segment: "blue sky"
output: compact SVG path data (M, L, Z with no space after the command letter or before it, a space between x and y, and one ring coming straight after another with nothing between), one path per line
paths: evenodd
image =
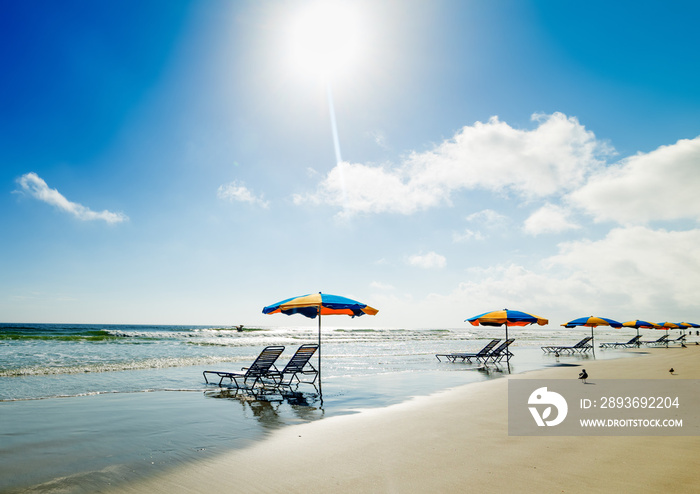
M310 2L149 1L69 2L5 2L0 22L3 76L0 80L0 320L8 322L54 322L255 325L309 324L308 319L261 315L262 307L289 297L319 291L356 298L379 309L377 317L332 321L337 325L408 327L461 327L468 316L506 307L548 317L552 326L583 316L700 322L700 187L700 62L697 2L419 1L361 1L339 4L353 24L335 26L294 57L297 21L315 6ZM307 55L328 46L340 54L324 78ZM354 45L353 57L333 45L339 32Z

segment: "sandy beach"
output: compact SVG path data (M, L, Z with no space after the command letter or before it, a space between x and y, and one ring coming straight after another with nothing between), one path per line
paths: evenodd
M517 437L508 435L508 379L576 379L581 366L563 366L468 385L384 408L283 428L253 446L172 470L147 480L119 486L118 492L147 493L206 492L257 492L462 492L473 489L504 490L510 492L697 492L700 473L697 458L700 453L699 437L638 436L626 437ZM666 379L671 390L674 380L700 379L700 345L686 348L642 349L646 355L628 359L586 361L585 366L592 381L606 379ZM700 415L700 398L688 407Z

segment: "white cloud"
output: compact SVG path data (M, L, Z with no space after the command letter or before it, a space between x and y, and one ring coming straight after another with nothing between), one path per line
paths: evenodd
M468 215L466 219L470 222L477 222L482 223L487 226L494 228L499 227L503 225L507 222L507 217L493 210L489 209L487 209Z
M384 132L380 131L369 132L369 135L375 144L379 147L383 149L388 149L387 140Z
M264 200L263 196L257 196L250 191L245 185L237 181L234 181L220 186L217 191L217 196L221 199L231 201L246 202L252 204L256 204L264 208L269 208L269 201Z
M689 218L700 219L700 202L697 197L700 189L700 137L691 140L683 139L672 145L661 147L647 154L640 154L622 160L616 165L600 171L591 177L586 185L571 194L570 199L571 203L584 209L598 221L610 220L623 224L638 224L656 220L669 220Z
M27 192L35 198L53 206L60 210L68 213L83 221L87 221L100 220L109 223L120 223L129 220L128 216L120 212L115 213L106 210L99 212L93 211L89 208L78 203L72 202L67 199L56 189L51 189L43 179L39 177L36 173L30 172L20 177L17 181L23 191Z
M448 297L449 302L465 308L468 317L487 311L506 308L525 311L550 319L550 325L555 326L567 321L557 321L557 314L564 312L560 317L572 319L568 314L576 314L581 310L593 310L597 294L592 293L590 287L580 280L570 277L559 277L552 273L543 271L536 271L514 264L484 268L477 268L470 270L469 281L462 282Z
M477 224L487 231L491 232L503 230L508 222L507 217L491 209L486 209L469 215L465 218L468 222ZM480 231L468 228L463 231L453 233L453 242L458 243L474 240L480 241L485 240L488 236Z
M329 204L342 208L345 214L380 212L390 212L406 214L410 214L430 206L434 206L441 202L443 198L429 191L414 190L412 186L404 183L400 172L389 170L379 167L341 162L329 172L325 179L321 183L319 189L315 194L307 195L294 195L294 203L299 204L309 202L313 204Z
M420 298L416 298L406 294L395 294L394 298L387 297L381 298L375 297L377 306L383 306L385 315L389 318L391 313L400 313L408 317L417 327L457 327L479 331L465 323L464 319L487 311L508 308L533 313L550 320L549 327L555 327L573 318L588 315L588 310L595 310L590 301L595 299L597 294L586 294L591 289L585 286L581 281L564 277L558 278L547 272L537 272L518 265L504 265L480 269L471 269L467 280L445 293L430 293Z
M483 240L486 238L481 232L477 231L473 231L469 229L465 229L464 231L460 232L453 232L453 242L457 243L466 242L473 239L478 241Z
M442 324L449 327L458 326L463 319L490 310L507 308L527 311L549 319L552 328L578 317L597 315L624 321L640 318L655 321L692 319L697 316L697 301L700 297L700 229L685 231L655 230L643 227L613 229L605 238L597 241L577 241L560 244L558 254L547 259L537 268L511 264L469 269L467 279L448 293L427 295L424 299L390 303L394 310L400 309L414 317L418 324ZM430 319L424 317L424 313L431 313Z
M655 230L645 227L636 227L612 229L604 239L597 241L584 240L560 244L560 254L548 259L551 265L564 267L571 271L573 277L601 291L622 294L629 300L633 308L639 309L650 307L657 310L666 309L671 311L675 308L695 307L700 296L700 230L677 231ZM630 318L643 316L630 314ZM672 319L674 315L670 314L665 316Z
M311 167L307 167L306 170L306 176L312 179L317 179L320 175L318 171Z
M568 230L581 228L580 226L568 220L569 211L559 206L548 203L533 213L524 223L523 230L530 235L538 235L544 233L559 233Z
M434 252L430 252L424 255L413 255L408 258L408 263L413 266L419 267L425 269L440 268L444 268L446 265L446 258L443 256Z
M409 214L441 204L449 204L451 192L480 188L503 193L511 192L526 197L543 197L573 189L583 183L588 174L602 166L601 157L612 152L610 148L599 141L574 118L558 113L550 115L534 115L533 119L538 125L534 130L518 130L493 117L486 123L477 122L472 126L465 126L453 138L443 142L430 151L421 153L413 152L397 166L375 166L342 162L330 171L314 194L294 197L296 204L305 202L330 204L342 208L344 214L369 213L394 213Z

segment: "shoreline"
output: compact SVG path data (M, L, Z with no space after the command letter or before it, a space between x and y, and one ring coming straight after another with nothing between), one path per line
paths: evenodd
M254 485L257 492L277 492L282 489L291 492L461 492L470 487L487 485L491 488L510 489L516 492L571 492L575 493L625 491L640 492L696 492L700 474L693 462L700 450L700 441L694 436L583 436L534 437L508 436L507 411L508 379L576 379L581 365L548 368L465 385L389 406L283 428L249 447L161 472L149 479L118 486L113 492L148 493L207 492L229 492L239 485L244 490ZM637 357L584 362L591 379L700 379L700 346L649 349ZM669 366L676 369L676 375L669 375Z

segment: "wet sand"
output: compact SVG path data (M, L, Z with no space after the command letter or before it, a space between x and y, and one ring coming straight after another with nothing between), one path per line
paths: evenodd
M486 489L490 491L587 493L594 492L697 492L700 475L700 438L695 436L519 437L508 435L507 389L509 379L576 379L581 366L562 366L471 384L388 407L283 428L250 447L172 469L147 480L119 486L118 492L145 493L291 492L295 493L360 492L461 492ZM650 354L628 359L587 361L584 365L592 379L666 379L671 390L675 379L700 379L700 345L686 348L641 349ZM687 406L700 414L699 398Z

